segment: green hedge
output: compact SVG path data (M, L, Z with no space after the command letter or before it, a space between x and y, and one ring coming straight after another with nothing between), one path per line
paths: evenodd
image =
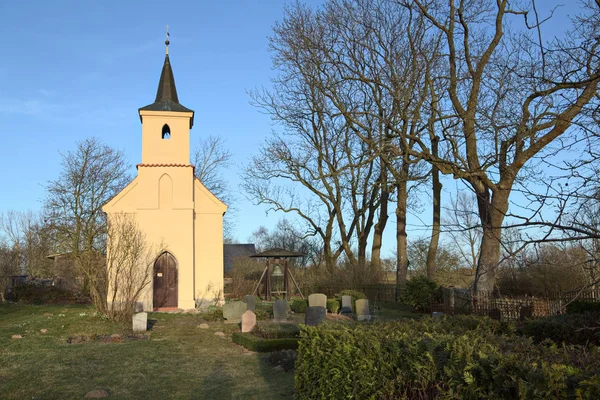
M566 314L578 314L588 312L600 312L600 302L589 301L581 300L577 300L570 303L566 306Z
M425 398L464 399L528 399L569 398L600 399L600 351L597 347L559 346L553 344L535 345L530 339L513 335L510 326L483 318L460 316L435 321L428 317L422 320L358 325L324 325L304 328L296 362L295 385L296 399L421 399Z
M290 305L291 310L295 313L305 313L308 306L308 300L306 299L301 299L295 298L297 299L292 299Z
M412 306L417 310L423 312L429 311L430 305L438 295L439 289L438 285L433 281L424 276L417 276L407 281L405 286L400 295L400 299L402 303Z
M547 317L527 321L520 326L519 333L532 338L534 342L540 342L549 339L557 343L576 344L585 345L589 343L600 345L600 312L585 312L587 313L569 314Z
M250 333L234 332L232 335L233 342L242 346L243 346L249 350L257 352L268 352L291 349L297 349L298 347L299 338L287 338L263 339L255 336Z
M338 300L334 299L327 299L326 308L328 312L336 314L339 312L340 308L340 303Z
M13 290L13 294L17 302L40 305L43 304L72 304L76 303L77 299L76 295L74 293L52 286L48 287L44 286L26 285L15 286Z

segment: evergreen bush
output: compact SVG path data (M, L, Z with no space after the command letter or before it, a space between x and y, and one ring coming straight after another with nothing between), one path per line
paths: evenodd
M588 312L600 312L600 302L581 300L576 300L566 305L566 314L578 314Z
M390 322L350 326L346 325L325 325L303 328L295 371L295 391L297 400L334 398L343 399L496 399L600 398L600 350L594 346L590 347L567 345L560 346L552 343L534 344L531 339L512 335L510 326L485 318L466 316L447 318L438 321L428 318L417 321Z
M340 308L340 303L338 300L334 299L328 299L327 302L326 307L328 312L336 314L339 312Z
M409 305L422 312L428 311L432 302L436 297L438 295L439 289L438 285L433 281L424 276L417 276L407 281L404 290L401 292L400 299L402 303Z
M305 313L308 306L308 299L295 298L291 300L290 306L291 310L295 313Z

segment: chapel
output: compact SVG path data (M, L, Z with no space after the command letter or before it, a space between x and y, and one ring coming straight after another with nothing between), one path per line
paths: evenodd
M199 303L211 302L223 294L223 216L227 209L226 205L210 192L194 174L194 167L190 162L190 132L194 122L194 111L182 105L179 101L169 55L169 41L167 38L165 57L154 102L138 110L142 126L141 133L142 160L137 166L137 176L122 191L103 206L109 223L114 216L123 214L133 217L149 242L160 244L160 251L153 260L152 271L152 281L140 298L144 311L165 311L179 309L192 309Z

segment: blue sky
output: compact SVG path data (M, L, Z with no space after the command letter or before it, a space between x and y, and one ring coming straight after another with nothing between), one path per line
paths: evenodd
M0 32L3 60L0 64L0 117L2 121L2 145L0 151L3 191L0 195L0 211L39 209L44 195L44 185L59 175L60 151L72 150L76 142L94 135L108 144L124 151L130 160L133 172L141 157L141 127L137 109L153 101L164 57L164 29L169 24L171 36L170 56L175 76L180 102L196 112L191 142L193 147L200 136L214 135L224 137L236 163L226 174L234 191L239 192L238 172L274 128L269 119L250 104L246 91L268 84L273 74L267 39L274 23L283 17L284 2L279 0L241 1L124 1L120 2L80 1L53 1L21 2L0 0ZM272 227L283 214L271 214L266 218L264 208L254 206L238 194L238 218L236 239L243 242L261 225ZM391 255L394 239L395 219L391 208L384 253ZM307 4L318 5L321 0L311 0ZM421 228L415 228L418 235L426 234Z
M123 2L41 1L34 3L1 1L0 6L0 34L3 38L3 61L0 65L0 116L3 128L0 162L4 190L0 197L0 211L39 209L44 195L44 184L59 175L59 152L72 149L77 141L94 135L108 144L124 151L134 166L141 158L141 126L136 109L153 102L164 57L165 24L169 24L171 37L170 55L181 103L197 111L191 141L193 146L200 136L216 135L223 137L234 156L236 167L227 173L233 190L238 191L237 166L243 164L258 148L272 128L269 118L250 105L246 91L269 83L272 72L267 38L273 24L283 16L283 1L176 2L154 1ZM263 222L264 210L251 205L239 195L238 239L243 241L261 224L272 226L279 217L273 216Z

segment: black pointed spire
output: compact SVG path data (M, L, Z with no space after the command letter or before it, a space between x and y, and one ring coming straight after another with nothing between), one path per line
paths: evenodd
M156 96L155 103L171 101L176 104L179 104L175 83L174 77L169 58L168 54L166 54L159 82Z
M166 46L166 51L165 58L158 86L155 102L139 109L140 111L144 110L149 111L160 111L183 112L195 112L192 110L187 108L179 103L174 77L168 54L169 38L169 34L167 29L167 38L165 42ZM190 128L193 124L193 114L190 123Z

